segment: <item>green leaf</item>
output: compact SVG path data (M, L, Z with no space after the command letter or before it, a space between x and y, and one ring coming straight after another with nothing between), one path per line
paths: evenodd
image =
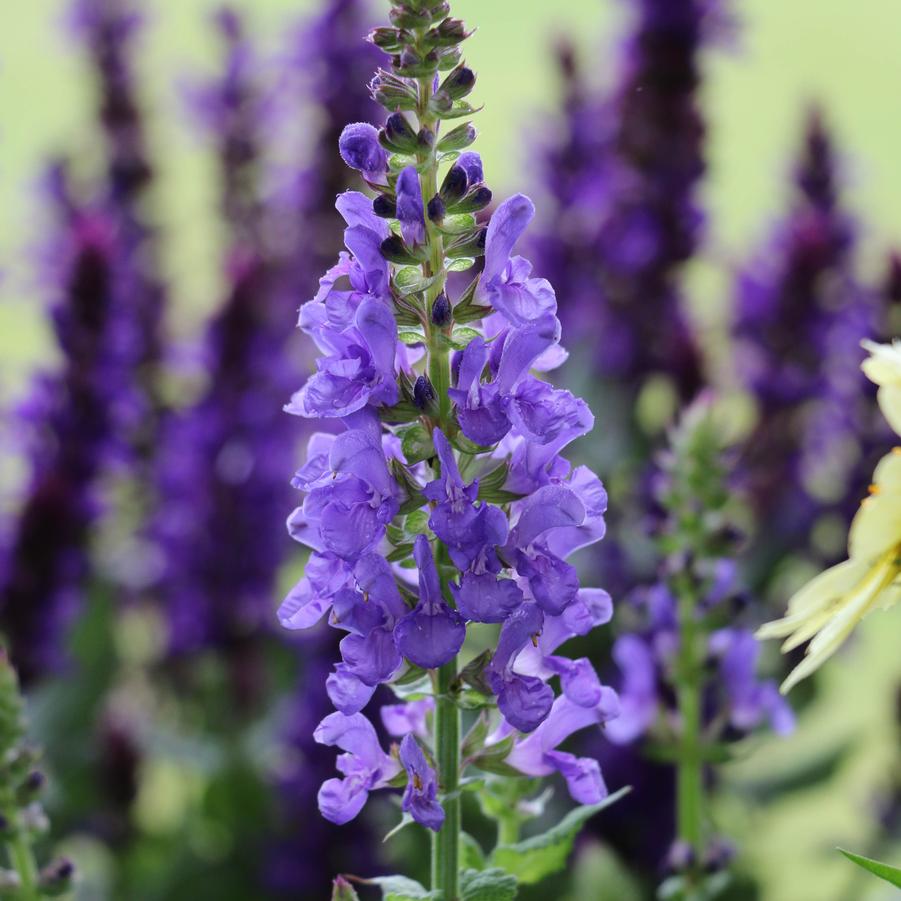
M460 867L469 870L474 870L479 871L485 868L486 861L484 853L478 841L466 832L462 832L460 836Z
M388 832L382 839L382 844L386 843L403 829L414 822L413 818L410 814L404 813L399 823ZM402 787L406 782L406 778L403 784L399 785L392 785L392 787Z
M401 439L402 451L408 464L412 465L435 456L435 451L431 436L423 425L416 424L402 430L400 434Z
M450 347L456 350L460 350L465 349L474 338L480 337L480 333L475 329L467 327L462 327L454 330L453 334L446 340Z
M377 885L381 888L383 901L428 901L439 898L439 893L429 891L416 881L403 876L389 876L365 880L365 884Z
M896 887L901 888L901 869L882 862L859 855L841 848L837 849L848 859L859 866Z
M386 556L387 562L399 562L403 563L411 558L413 553L413 543L406 543L398 546Z
M393 692L400 700L405 701L419 700L433 695L431 679L428 674L420 670L423 674L417 678L411 681L407 681L401 680L390 685ZM413 668L414 673L418 668Z
M424 334L420 330L412 329L402 329L398 331L398 339L403 343L408 346L425 343L426 339Z
M417 509L416 511L407 515L404 521L404 529L407 534L412 535L427 534L428 530L428 524L430 516L428 511Z
M398 425L418 420L421 415L422 411L411 402L406 401L402 401L392 407L382 407L379 411L381 420L388 424Z
M450 260L446 267L449 272L462 272L467 271L475 265L475 259L467 256L462 256ZM480 314L483 316L490 312L490 308L485 308L486 313ZM455 312L455 317L460 321L458 317Z
M617 801L629 792L630 788L624 788L597 804L581 806L572 811L558 824L542 834L511 845L499 845L491 855L491 863L513 874L523 884L533 884L564 868L577 834L588 819Z
M486 870L467 870L461 874L460 887L462 901L513 901L517 895L517 882L516 878L500 869L494 868Z

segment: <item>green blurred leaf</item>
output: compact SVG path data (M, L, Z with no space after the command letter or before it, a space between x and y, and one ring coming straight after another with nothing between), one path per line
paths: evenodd
M408 464L412 465L435 456L435 452L431 437L423 425L416 424L402 430L400 434L403 453Z
M598 804L579 807L572 811L558 824L542 834L511 845L499 845L491 855L491 862L511 873L522 883L533 884L564 868L577 834L588 819L619 800L629 792L630 788L623 788Z
M896 887L901 888L901 869L882 862L871 859L854 853L841 848L837 849L848 859L859 866Z
M440 898L438 893L429 891L416 881L403 876L395 875L396 876L381 877L365 880L364 884L376 885L381 888L383 901L428 901Z
M473 870L480 871L484 869L486 864L486 859L483 851L477 840L467 833L462 831L460 838L460 865L467 870Z
M494 868L482 871L476 870L468 870L462 873L460 886L462 901L511 901L517 896L517 882L516 878L500 869Z

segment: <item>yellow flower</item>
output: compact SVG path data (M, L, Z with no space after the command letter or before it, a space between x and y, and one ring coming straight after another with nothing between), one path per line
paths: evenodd
M879 344L869 341L862 342L863 347L872 355L861 365L865 375L879 387L877 399L883 414L895 432L901 435L901 340L896 339L890 344Z
M761 626L757 634L759 639L786 638L781 650L787 652L809 641L804 660L794 669L781 687L783 694L811 674L839 649L859 622L875 608L886 609L901 600L901 448L896 447L877 466L868 498L863 501L852 523L849 536L849 559L816 577L790 599L785 618ZM897 433L901 434L901 341L891 345L864 344L872 355L863 365L864 373L879 386L878 401L885 416Z

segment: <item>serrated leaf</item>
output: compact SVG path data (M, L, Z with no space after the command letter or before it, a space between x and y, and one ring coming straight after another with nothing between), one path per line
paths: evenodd
M412 465L435 456L435 451L431 436L423 425L417 424L404 429L400 434L403 454L408 464Z
M420 331L413 329L403 329L398 331L398 339L404 344L408 346L425 343L426 339L424 334Z
M598 804L581 806L572 811L558 824L542 834L511 845L499 845L491 855L491 863L513 874L523 884L533 884L564 868L577 834L586 821L624 796L631 790L625 787Z
M860 867L868 871L874 875L896 887L901 888L901 869L879 861L859 855L841 848L837 849L848 859Z
M462 901L513 901L517 895L517 881L515 877L497 868L485 870L467 870L461 874L460 887Z
M439 894L425 889L420 883L403 876L389 876L387 877L379 877L365 880L365 884L376 885L381 888L383 901L428 901L439 898Z
M461 832L460 839L460 865L462 869L479 871L485 868L486 861L484 853L481 847L475 838L465 832Z

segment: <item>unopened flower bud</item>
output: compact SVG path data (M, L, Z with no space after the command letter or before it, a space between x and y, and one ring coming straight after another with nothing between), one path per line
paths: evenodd
M460 99L468 95L474 88L476 81L475 73L470 69L464 65L460 65L449 74L442 83L438 92L444 94L454 100Z
M451 305L446 293L443 292L434 300L431 312L431 323L439 327L444 327L450 322L452 309Z
M373 211L375 215L381 218L396 218L397 212L396 201L394 197L384 194L379 194L373 201Z
M485 186L479 186L469 193L459 202L453 206L453 213L472 213L480 211L485 208L491 203L492 197L492 191Z
M428 33L428 39L434 46L453 46L460 43L468 38L473 32L467 32L463 21L458 19L446 18Z
M421 255L407 246L399 235L392 235L383 241L380 248L383 257L389 261L402 265L410 265L421 261Z
M446 174L439 193L443 201L448 207L452 206L461 200L465 195L468 185L468 179L465 170L458 166L453 166Z
M53 861L42 869L39 876L39 887L43 894L52 897L62 895L70 890L75 873L75 867L72 861L67 858L60 858Z
M694 850L690 844L682 840L677 840L672 845L667 855L667 866L669 870L675 873L682 873L687 871L694 865L695 859L695 855Z
M442 222L446 215L446 206L439 195L435 195L428 203L427 210L430 221L437 223Z
M417 145L418 149L428 151L434 146L435 140L435 134L430 128L423 127L419 132L417 136Z
M370 32L367 38L371 43L388 53L393 54L400 52L404 45L403 36L403 32L397 29L385 26L376 28Z
M17 800L19 804L27 804L34 800L40 793L43 789L46 783L46 779L43 773L38 770L31 770L27 775L18 788L17 793Z
M396 152L408 154L414 152L417 146L417 134L402 113L397 112L390 115L387 120L383 131L382 144L387 145L389 149Z
M434 388L426 375L420 375L415 382L413 390L413 396L414 402L419 409L426 412L435 402L437 398Z
M408 6L404 7L396 7L389 12L389 17L391 21L396 27L404 29L418 29L427 27L432 22L431 15L425 11L416 11Z
M466 123L455 128L442 137L438 144L438 150L444 152L462 150L471 145L476 140L477 132L472 123Z

